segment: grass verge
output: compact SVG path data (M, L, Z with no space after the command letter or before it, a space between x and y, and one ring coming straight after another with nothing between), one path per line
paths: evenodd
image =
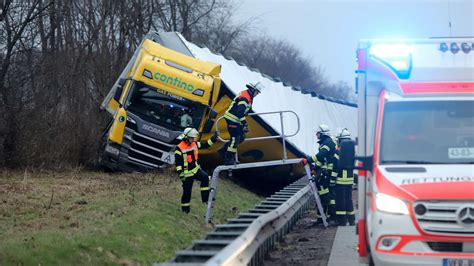
M197 181L194 185L190 214L183 214L180 210L181 183L174 173L169 172L142 174L110 174L84 171L80 170L63 173L39 172L33 173L4 171L0 172L0 265L84 265L114 265L118 264L135 265L150 264L154 262L164 262L172 258L175 252L190 245L192 240L200 238L213 227L204 224L205 205L201 203ZM224 179L220 180L216 206L214 210L214 222L223 224L227 218L233 218L240 212L250 208L263 199Z

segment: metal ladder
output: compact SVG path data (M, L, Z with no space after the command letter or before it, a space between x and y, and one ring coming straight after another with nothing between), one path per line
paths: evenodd
M214 169L210 185L210 191L205 219L205 223L212 223L213 209L214 209L217 191L218 177L221 171L230 171L240 169L264 167L273 166L295 164L301 163L302 159L287 159L286 142L286 138L294 136L300 131L300 121L298 116L294 111L286 110L284 111L279 111L259 113L252 113L248 116L260 115L279 114L281 128L280 135L273 136L257 137L245 139L245 141L261 140L281 138L283 145L283 160L278 160L239 164L229 165L220 165ZM314 196L317 207L320 213L325 227L328 226L319 195L314 180L311 176L311 172L309 166L305 165L305 172L308 179L311 190ZM283 113L290 113L294 114L297 120L297 129L295 133L289 135L285 135L284 130ZM223 117L220 117L216 122L216 132L219 133L218 124ZM230 140L225 140L218 136L219 139L223 142L227 142Z

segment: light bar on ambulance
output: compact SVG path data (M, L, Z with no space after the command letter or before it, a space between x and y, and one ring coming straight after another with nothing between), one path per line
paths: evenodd
M408 79L410 75L412 68L412 50L410 46L406 44L375 44L371 46L369 51L370 55L374 57L392 69L400 79Z

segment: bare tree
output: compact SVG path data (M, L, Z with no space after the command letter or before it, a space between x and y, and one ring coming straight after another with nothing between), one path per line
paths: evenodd
M230 55L237 60L245 64L249 67L258 69L262 72L273 77L279 77L284 81L290 83L295 86L299 86L306 90L311 91L325 83L325 79L322 70L318 67L314 67L311 63L310 58L303 56L302 52L288 41L282 40L277 40L265 35L257 37L252 36L240 41L240 49L231 52Z

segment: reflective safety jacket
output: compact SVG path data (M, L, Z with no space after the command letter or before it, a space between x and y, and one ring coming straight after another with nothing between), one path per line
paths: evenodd
M245 118L250 111L252 106L252 98L249 93L248 90L243 90L239 95L235 97L233 101L228 108L224 115L225 119L234 123L241 125L245 124L246 122Z
M176 170L178 173L180 178L184 178L192 176L196 174L200 168L198 161L198 157L199 149L203 148L204 149L209 147L213 145L217 139L217 134L212 137L206 142L194 142L189 144L184 140L180 142L177 146L175 153L175 158Z
M340 163L339 165L340 146L337 146L335 156L337 159L333 173L337 173L336 176L336 184L339 185L350 185L352 186L354 182L353 168L351 169L347 169L341 168Z
M335 142L331 137L323 135L319 141L318 140L319 146L319 148L318 153L308 158L308 163L312 164L313 162L315 165L315 170L318 171L322 168L326 169L330 172L332 171L333 167L333 163L336 146Z

